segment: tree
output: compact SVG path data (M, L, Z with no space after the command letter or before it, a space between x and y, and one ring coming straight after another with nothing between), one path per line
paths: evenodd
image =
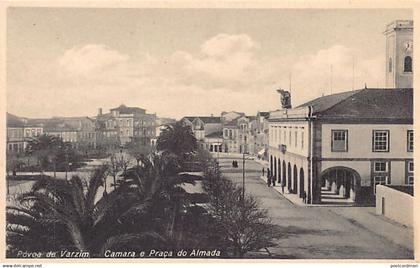
M16 257L16 253L20 250L26 249L32 251L53 250L57 251L62 249L82 251L87 251L97 256L101 251L104 245L112 241L116 243L123 241L119 237L126 234L118 221L119 217L130 205L130 199L121 192L115 191L99 198L107 173L107 167L103 166L95 171L88 184L77 177L72 177L69 181L50 178L45 178L36 182L29 193L23 194L17 201L15 206L8 206L6 218L7 222L6 226L8 246L8 255Z
M59 154L63 152L67 148L71 146L67 143L64 143L62 139L58 137L44 134L29 141L28 146L26 150L27 154L34 155L38 160L39 165L42 173L48 168L50 163L53 163L54 178L57 167L57 163L59 159Z
M179 121L174 124L170 124L165 127L162 131L160 135L157 140L157 149L161 151L165 151L170 152L176 155L181 161L185 160L188 156L196 150L198 146L197 141L193 133L191 128L180 121Z
M148 155L152 152L152 148L149 142L148 144L145 139L141 140L133 140L131 141L127 144L124 146L127 148L127 152L134 158L136 159L138 166L141 158Z
M243 258L247 252L267 247L271 245L273 239L277 237L270 219L267 214L267 211L260 208L259 204L254 197L247 195L243 198L242 188L237 186L230 181L222 177L220 172L217 167L207 169L206 178L205 189L210 198L210 208L209 212L215 219L217 231L223 239L222 243L231 253L233 257Z

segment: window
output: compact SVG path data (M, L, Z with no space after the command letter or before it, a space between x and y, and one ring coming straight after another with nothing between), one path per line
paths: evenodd
M410 185L414 185L414 176L408 176L407 180L407 184Z
M331 135L331 151L334 152L347 152L348 150L347 145L348 135L348 131L346 130L332 130Z
M303 150L304 146L304 133L302 130L301 135L301 147Z
M404 59L404 72L412 72L412 58L410 56L406 56Z
M296 130L294 134L295 134L294 140L295 138L295 147L297 147L298 141L297 137L298 135Z
M392 70L392 59L390 56L388 64L388 70L391 74Z
M387 162L374 162L374 172L387 172L388 170L387 166Z
M291 142L292 138L292 134L290 129L289 131L289 145L291 145L292 141Z
M373 131L373 135L372 148L373 152L389 152L389 131L387 130L375 130Z
M412 173L413 171L414 173L414 165L413 161L409 161L408 164L408 172Z
M407 133L407 151L409 152L413 152L413 130L408 130Z

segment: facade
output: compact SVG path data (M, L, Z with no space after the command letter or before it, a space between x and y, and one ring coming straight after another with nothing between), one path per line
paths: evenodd
M267 159L269 134L269 127L268 122L269 112L258 112L256 117L255 128L255 151L259 158L263 159Z
M51 136L55 136L60 138L64 141L62 142L67 142L72 143L74 147L77 147L78 137L78 130L72 126L63 121L64 120L50 119L44 126L44 133Z
M327 197L331 192L350 202L361 203L369 203L374 200L375 186L379 184L399 185L404 184L413 184L413 95L413 89L362 89L318 98L293 109L288 109L272 112L269 119L270 125L269 143L270 167L277 181L285 185L289 192L302 196L303 192L307 193L309 203L327 203Z
M182 122L188 126L190 126L195 137L199 143L202 148L207 148L205 149L209 150L214 147L210 146L213 145L213 140L207 137L212 137L212 134L221 132L222 128L221 117L209 116L188 116L181 119Z
M386 87L391 88L413 88L413 20L397 20L387 25L386 30L384 33L386 37L386 60L387 64L386 69Z
M376 185L414 185L413 142L414 137L413 130L412 48L412 36L413 22L398 20L388 25L385 32L386 40L386 83L389 88L379 89L363 89L335 94L318 98L294 108L289 107L269 113L269 156L270 168L276 180L287 188L289 193L298 194L301 198L306 192L308 203L328 203L333 195L352 203L374 203L376 192Z
M145 109L134 107L128 107L124 105L120 105L119 107L111 109L109 114L102 114L102 109L99 109L97 120L106 125L101 127L101 129L106 131L98 136L103 137L109 137L113 136L115 131L117 131L119 142L123 145L133 140L141 140L148 143L156 137L156 114L147 114Z
M256 135L258 126L257 124L257 120L255 116L247 116L240 114L240 116L230 121L225 120L225 122L223 125L223 141L224 139L223 151L227 153L238 153L257 154L258 149L256 146Z
M9 153L19 153L24 152L25 146L25 136L24 138L25 130L25 126L24 121L20 118L14 115L7 113L6 118L6 125L7 129L6 138L6 152Z

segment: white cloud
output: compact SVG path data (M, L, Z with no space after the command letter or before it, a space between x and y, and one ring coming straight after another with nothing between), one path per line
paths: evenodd
M168 57L145 54L130 56L101 44L93 44L70 48L55 61L57 72L44 73L44 77L38 81L48 81L47 85L40 85L37 90L40 94L60 99L61 103L50 102L43 105L50 110L64 110L68 111L51 113L71 115L77 110L80 114L92 114L99 107L106 109L123 103L127 105L140 106L163 116L173 115L179 117L188 114L209 114L224 110L236 110L254 114L257 110L272 110L279 107L278 95L274 90L278 87L289 88L289 73L292 72L292 101L295 106L323 94L329 94L330 66L333 65L333 91L338 92L352 89L352 65L355 58L355 87L362 87L365 81L371 88L383 80L383 64L381 54L362 58L361 52L341 45L336 45L308 55L284 55L273 50L271 58L262 58L259 51L260 45L249 36L244 34L236 35L219 34L202 43L199 54L193 54L186 51L177 51ZM8 98L23 99L18 93L25 90L15 92L8 90ZM61 90L51 92L52 88ZM37 87L33 83L29 87Z
M100 44L89 44L81 47L74 47L66 51L58 60L58 64L66 74L70 75L83 76L87 77L105 71L109 68L114 68L121 64L128 62L129 57L117 51Z

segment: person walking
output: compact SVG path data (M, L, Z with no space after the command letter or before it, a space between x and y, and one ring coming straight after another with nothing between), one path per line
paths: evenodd
M271 177L269 176L267 176L267 186L270 187L271 187Z
M282 190L282 194L284 194L284 192L285 184L283 182L281 185Z
M304 203L306 204L307 200L306 201L307 197L306 191L305 190L302 194L302 198Z
M276 180L274 174L272 177L272 182L273 188L276 184Z

